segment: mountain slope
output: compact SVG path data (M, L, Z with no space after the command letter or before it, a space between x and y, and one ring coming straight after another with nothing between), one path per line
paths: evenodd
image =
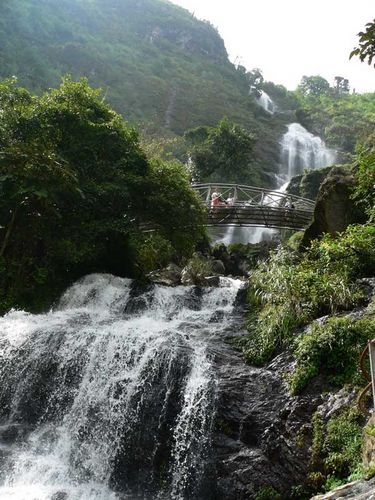
M223 41L217 32L208 22L200 21L187 11L164 0L13 0L4 6L0 22L0 79L16 75L20 84L37 93L59 84L62 75L69 73L74 78L87 76L91 85L102 87L106 98L115 109L150 135L183 134L185 130L198 125L214 125L224 116L243 126L258 138L256 146L256 168L265 171L264 183L271 185L273 179L266 172L277 172L279 159L279 140L290 118L285 115L271 116L263 110L249 94L249 83L245 68L235 66L229 61ZM288 95L287 91L281 87L281 94Z
M116 109L133 120L139 120L178 132L208 119L213 124L225 114L241 121L245 120L246 107L252 105L248 95L246 79L228 60L223 41L212 26L196 19L188 12L168 2L160 0L14 0L4 6L0 22L0 43L2 47L0 77L17 75L22 83L32 90L41 91L47 87L57 85L62 74L71 73L73 77L88 76L91 84L102 86L107 92L107 96Z

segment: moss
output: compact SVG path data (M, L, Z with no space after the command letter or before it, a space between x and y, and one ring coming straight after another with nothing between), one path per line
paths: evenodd
M324 374L330 385L336 387L341 387L346 383L363 383L364 381L359 369L358 359L364 347L375 331L375 320L371 319L356 320L351 318L332 317L322 324L314 323L309 332L300 335L295 342L295 354L298 364L288 379L291 391L295 394L304 389L313 377L320 373Z
M256 500L282 500L282 495L276 490L271 486L265 486L261 488L260 488L256 495Z
M375 424L368 424L364 429L365 434L366 434L370 436L375 437Z
M308 480L309 485L315 492L322 491L329 491L334 488L349 481L361 478L364 474L362 463L363 431L363 417L356 408L347 407L337 415L332 418L326 423L318 412L312 417L313 439L311 461L310 465L311 469Z

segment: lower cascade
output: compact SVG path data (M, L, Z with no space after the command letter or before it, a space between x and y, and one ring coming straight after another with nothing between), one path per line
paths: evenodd
M12 311L0 319L0 499L24 500L197 499L215 498L213 474L210 458L212 428L217 408L217 376L213 367L213 353L208 348L233 325L233 313L241 281L222 277L219 288L143 286L130 280L99 274L85 277L66 291L55 308L46 314L34 315L21 311Z

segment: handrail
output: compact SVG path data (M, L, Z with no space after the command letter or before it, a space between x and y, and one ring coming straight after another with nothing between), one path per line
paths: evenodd
M201 191L207 189L214 188L215 190L220 188L228 190L241 190L245 195L247 190L259 194L265 194L270 196L274 196L280 199L287 199L301 202L314 209L315 202L313 200L295 195L274 190L252 186L230 183L193 183L192 188L198 191Z

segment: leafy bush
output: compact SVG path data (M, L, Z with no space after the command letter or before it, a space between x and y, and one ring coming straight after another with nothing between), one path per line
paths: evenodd
M257 500L282 500L282 495L276 490L271 486L264 486L266 487L262 487L257 493L255 499Z
M0 130L0 284L4 300L0 297L0 306L7 304L4 297L12 297L12 306L27 307L34 303L39 289L46 299L50 297L50 287L55 285L57 293L72 280L88 272L110 272L121 275L129 275L134 268L133 255L137 260L137 273L165 261L173 254L180 258L191 256L196 243L205 235L203 226L204 208L198 196L190 186L182 165L158 161L148 161L140 146L137 132L108 106L101 96L100 90L90 88L85 79L75 82L66 77L59 88L47 92L39 98L31 96L26 90L18 88L14 79L0 83L0 104L2 115ZM158 229L158 236L145 240L140 229L145 222ZM155 247L160 244L159 255Z
M362 460L363 432L363 417L358 410L350 407L343 410L342 412L325 423L320 414L316 413L312 418L313 434L312 457L311 466L313 470L311 474L320 475L321 479L317 484L319 490L319 483L325 482L323 489L328 491L350 480L357 479L363 475Z
M288 347L293 348L293 331L298 327L305 325L315 318L347 309L358 303L361 298L361 293L355 283L356 278L373 275L375 271L375 227L370 225L349 226L337 239L327 235L313 243L310 249L302 255L284 248L272 253L269 260L260 264L250 275L250 286L248 299L251 306L251 311L248 325L249 335L244 350L247 358L251 363L260 364L268 360L281 349ZM311 371L307 378L313 376Z
M297 366L289 378L289 384L293 393L297 393L304 389L310 380L319 373L324 373L332 385L340 387L347 383L363 383L362 377L360 373L358 359L364 347L373 336L375 331L375 320L369 319L356 320L351 318L342 318L334 317L321 324L314 323L308 332L297 337L295 343L296 347L294 353L297 360Z
M153 233L145 236L141 235L132 236L130 245L132 246L134 255L134 266L136 270L135 274L141 276L141 277L151 271L165 266L170 262L174 252L170 242L157 233Z
M212 263L208 260L202 256L197 253L192 256L192 257L188 262L183 271L183 279L187 279L193 283L198 285L204 283L204 279L205 277L213 275Z
M375 151L374 146L375 140L375 136L368 139L368 143L360 147L358 152L356 164L355 163L356 185L353 196L357 203L362 206L373 221L374 221L375 211Z

